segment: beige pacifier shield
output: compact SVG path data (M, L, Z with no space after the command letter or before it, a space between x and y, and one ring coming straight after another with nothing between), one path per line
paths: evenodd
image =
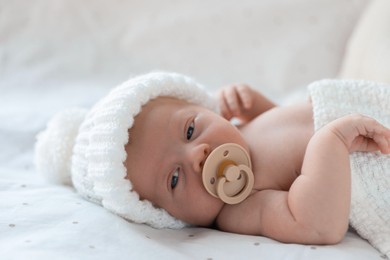
M208 157L204 165L202 175L203 184L208 192L215 197L222 199L226 203L235 204L240 202L248 196L253 186L253 174L251 170L251 165L250 158L246 151L239 145L231 143L227 143L220 146L213 150L213 151Z

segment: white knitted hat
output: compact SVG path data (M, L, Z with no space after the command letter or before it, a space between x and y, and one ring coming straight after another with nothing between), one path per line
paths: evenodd
M115 88L89 111L82 109L76 109L60 112L50 120L46 129L37 136L37 142L35 146L35 162L38 169L50 182L65 184L73 184L77 191L86 198L131 221L138 223L145 223L156 228L184 228L185 223L172 217L165 210L154 207L151 202L139 199L139 195L133 190L131 182L125 178L127 174L124 163L127 157L125 146L132 138L128 131L134 123L134 118L148 101L159 96L171 96L203 106L216 111L216 103L203 87L190 78L174 73L155 72L132 78Z

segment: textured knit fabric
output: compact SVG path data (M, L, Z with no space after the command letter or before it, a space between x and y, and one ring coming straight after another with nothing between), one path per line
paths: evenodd
M352 193L350 219L350 223L355 230L364 238L383 253L390 257L390 156L378 153L369 153L357 152L350 155L352 176ZM314 121L316 130L333 120L342 116L355 112L373 117L386 126L390 128L390 86L372 82L364 81L342 80L323 80L310 85L309 90L313 104Z
M38 170L46 176L51 182L67 184L71 182L79 193L89 200L102 205L109 210L131 221L138 223L145 223L156 228L181 228L186 224L174 218L162 209L156 208L148 201L139 199L139 195L133 190L131 182L126 178L127 172L124 163L127 157L125 146L133 138L128 131L133 125L135 116L141 111L143 106L150 100L160 96L170 96L203 106L216 111L216 103L203 87L190 78L182 75L173 73L155 72L133 78L115 88L89 111L77 109L60 112L48 123L47 129L38 135L36 146L35 159Z

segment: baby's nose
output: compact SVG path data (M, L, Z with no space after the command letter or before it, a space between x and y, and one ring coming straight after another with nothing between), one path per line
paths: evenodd
M201 144L193 148L192 157L191 159L193 160L193 168L196 173L201 173L205 162L207 158L211 151L211 149L209 145L207 144Z

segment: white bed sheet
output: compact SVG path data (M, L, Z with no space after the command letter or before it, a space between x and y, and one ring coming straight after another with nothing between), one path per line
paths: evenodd
M194 76L202 82L213 87L235 80L245 79L269 94L283 98L291 97L290 93L312 80L336 75L346 40L366 2L365 0L318 0L317 5L308 0L295 0L295 6L284 0L245 0L238 6L226 1L209 1L210 8L205 8L196 1L187 1L194 10L191 17L180 15L186 6L174 1L164 9L167 14L155 13L162 4L151 10L144 6L154 1L112 1L118 10L127 9L130 15L121 12L117 21L114 12L104 15L107 5L104 1L83 2L68 0L48 1L38 0L31 5L21 0L10 1L0 0L0 259L307 259L381 259L386 258L352 231L348 232L344 240L339 245L323 246L284 244L263 237L232 234L204 228L186 228L182 230L156 230L144 225L130 223L98 206L81 198L72 188L47 184L33 166L33 148L36 134L43 129L48 119L59 110L73 106L90 107L113 86L126 79L127 75L155 69L173 70ZM243 33L240 27L243 17L237 16L224 28L224 13L228 17L235 13L252 14L250 21L271 27L249 28L243 44L239 38L222 48L222 52L207 61L206 45L214 48L228 39L229 31ZM148 24L161 38L165 31L171 36L180 33L179 42L172 41L173 49L167 49L165 44L149 43ZM200 36L209 38L209 43L194 42L189 53L182 43L190 38L195 29ZM158 26L141 17L139 12L158 16L164 26ZM329 38L330 28L334 27L334 19L340 24L325 47L322 38ZM261 30L267 40L262 47L253 45L260 39L255 32ZM190 29L187 35L177 23L171 24L173 20L187 22ZM117 31L126 30L125 19L129 19L129 33L118 39ZM133 14L137 14L138 24L134 27L130 20ZM298 28L284 28L288 19ZM213 20L219 25L211 28L204 25ZM312 67L313 61L323 59L323 63ZM252 59L256 59L255 68L250 68ZM226 12L219 13L222 2ZM256 18L255 12L260 12L264 17ZM216 36L213 28L223 30ZM340 18L339 10L345 10L344 16ZM272 49L272 43L277 40L278 44ZM320 4L322 12L314 8ZM201 21L197 19L202 9ZM199 53L206 55L200 60Z

